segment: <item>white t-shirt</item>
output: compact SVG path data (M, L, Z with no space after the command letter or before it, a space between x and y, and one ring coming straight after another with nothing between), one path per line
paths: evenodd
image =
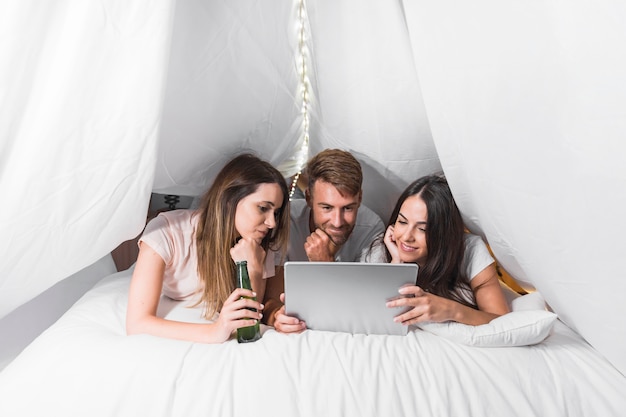
M165 261L165 267L162 294L176 300L183 300L191 298L201 288L199 276L197 270L197 255L195 237L195 231L197 223L200 217L198 211L181 209L161 213L148 223L139 242L145 242ZM275 275L275 254L271 252L266 255L263 278L267 278Z
M384 224L378 215L368 208L361 204L358 210L356 223L354 228L348 239L341 247L335 257L335 261L342 262L357 262L361 261L375 237L384 231ZM306 240L311 233L309 225L309 221L311 210L307 204L305 199L295 199L290 202L290 236L287 255L286 259L293 261L309 261L303 246Z
M464 265L470 281L474 279L477 275L490 265L495 262L488 249L485 243L480 236L469 233L465 233L464 239L465 243Z

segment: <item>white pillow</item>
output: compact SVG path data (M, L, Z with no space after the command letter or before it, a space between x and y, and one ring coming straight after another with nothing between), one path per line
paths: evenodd
M533 292L514 299L510 302L510 306L512 311L539 310L546 310L546 304L544 299L542 295L538 292Z
M477 326L473 326L455 322L433 323L420 323L416 326L429 332L459 343L472 346L490 347L523 346L540 343L548 336L557 318L555 313L545 310L545 302L539 293L532 293L515 299L513 303L513 311L497 318L486 324Z

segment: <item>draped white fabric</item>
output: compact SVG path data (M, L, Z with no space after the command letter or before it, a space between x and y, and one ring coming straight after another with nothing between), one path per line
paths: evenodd
M143 227L150 191L195 195L201 193L229 155L249 147L293 175L295 157L304 137L301 55L305 55L311 152L332 146L352 150L363 163L365 174L365 203L386 218L398 194L412 178L444 168L469 227L486 237L502 264L526 286L539 288L556 312L625 373L626 333L618 323L626 308L619 298L626 288L619 257L626 248L620 235L626 226L619 212L626 201L623 139L626 128L625 52L624 6L616 1L523 2L505 1L451 2L405 1L307 0L304 45L299 45L299 2L164 0L100 1L59 0L51 3L11 0L0 4L0 147L2 204L0 210L0 317L62 278L100 258L124 240L134 237Z
M196 195L202 194L229 156L244 149L251 149L277 165L294 154L301 139L301 122L298 71L296 67L298 43L297 2L269 2L249 1L221 2L198 0L177 1L165 98L163 105L162 127L154 187L156 192Z
M626 202L626 82L626 25L626 4L618 1L587 2L583 1L512 2L486 1L465 2L443 1L405 2L414 56L437 149L457 201L470 227L485 235L500 262L517 279L537 288L563 321L575 329L626 374L626 329L622 319L626 314L624 264L626 220L623 213Z
M59 0L52 2L9 0L0 3L0 157L1 164L0 192L4 199L0 207L0 317L57 282L99 259L123 241L141 232L147 210L156 158L157 139L173 12L173 2L155 0L86 2L82 0Z

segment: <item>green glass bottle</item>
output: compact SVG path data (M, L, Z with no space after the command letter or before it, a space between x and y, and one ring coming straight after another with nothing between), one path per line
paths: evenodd
M237 339L239 343L253 342L261 338L260 325L258 321L255 325L237 329ZM252 290L247 268L247 261L240 261L236 262L237 274L237 283L238 287ZM256 312L258 310L251 308L248 309Z

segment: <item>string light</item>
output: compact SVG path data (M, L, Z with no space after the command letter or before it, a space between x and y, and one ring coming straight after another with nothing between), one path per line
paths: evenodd
M301 147L297 155L297 166L298 170L292 181L288 198L292 198L297 187L297 183L302 171L308 157L309 141L309 83L307 67L307 58L308 56L306 44L306 20L307 22L305 0L299 0L298 19L299 28L298 45L298 54L297 63L299 75L299 87L301 99L302 131L302 142Z

